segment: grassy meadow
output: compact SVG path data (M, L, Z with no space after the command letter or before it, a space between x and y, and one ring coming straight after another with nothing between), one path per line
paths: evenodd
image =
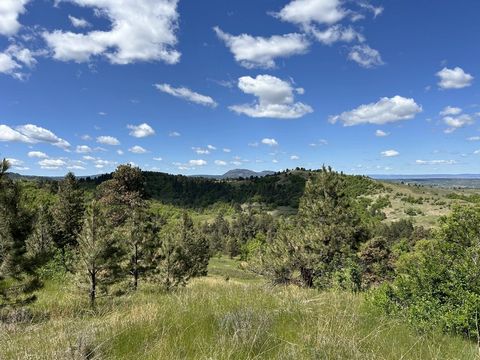
M387 318L368 305L364 294L355 294L344 292L323 292L295 287L272 287L263 279L242 270L235 259L211 258L208 277L194 279L187 287L166 295L145 284L138 292L119 297L101 298L95 314L88 309L88 300L71 281L50 280L42 290L38 301L31 306L31 314L21 322L0 324L0 359L210 359L471 359L475 359L479 351L475 343L438 333L417 333L400 320Z

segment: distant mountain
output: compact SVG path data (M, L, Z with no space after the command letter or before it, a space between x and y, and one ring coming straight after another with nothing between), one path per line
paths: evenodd
M245 169L234 169L229 171L222 175L195 175L192 177L198 177L210 179L215 179L219 180L226 179L234 179L243 178L258 177L262 177L275 174L275 172L273 171L266 171L256 172L251 170Z
M224 179L233 179L243 177L241 178L258 177L262 177L275 174L275 172L271 171L266 171L256 172L251 170L245 169L234 169L227 172L221 176Z

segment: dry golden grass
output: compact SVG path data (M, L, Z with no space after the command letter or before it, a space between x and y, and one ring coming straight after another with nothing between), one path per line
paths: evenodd
M367 305L362 295L339 292L322 293L295 287L273 287L237 269L233 261L226 259L213 259L211 269L216 275L194 280L188 287L171 294L164 294L146 286L137 293L114 299L101 299L96 315L84 309L88 302L74 288L51 282L39 295L41 300L31 308L36 317L31 323L0 326L0 359L200 359L473 359L477 353L476 345L461 339L433 333L418 335L398 320L385 318ZM228 282L222 274L223 268L230 277Z

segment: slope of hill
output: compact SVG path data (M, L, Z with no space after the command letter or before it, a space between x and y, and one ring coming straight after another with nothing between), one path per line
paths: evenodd
M31 315L36 321L0 325L0 355L1 359L143 359L355 359L361 360L382 359L426 360L435 359L474 359L478 351L475 343L457 337L442 335L437 332L425 332L420 335L399 320L381 315L367 306L364 295L345 292L323 292L295 287L270 287L262 278L241 270L237 261L225 258L211 258L208 277L196 279L187 287L170 294L163 293L153 287L144 286L138 291L117 299L113 307L105 297L100 301L96 313L85 310L86 300L74 282L65 283L49 281L39 295L39 301L31 307Z

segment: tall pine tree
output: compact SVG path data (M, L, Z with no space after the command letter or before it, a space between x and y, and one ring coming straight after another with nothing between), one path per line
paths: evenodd
M4 159L0 164L0 307L21 305L36 298L30 294L41 285L39 280L35 273L35 262L28 256L26 242L32 230L33 216L21 203L21 189L19 184L8 178L7 173L9 166L9 162Z
M90 302L90 306L94 309L99 290L107 290L109 286L120 279L120 262L124 254L122 251L117 237L108 223L105 211L96 201L93 201L87 210L82 231L78 239L78 254L77 273L82 281L88 285L88 290Z
M77 238L82 226L83 218L85 209L84 202L84 196L83 192L79 187L78 182L73 173L68 173L63 180L59 183L58 194L58 199L53 208L54 232L54 240L62 255L63 266L68 269L66 252L76 247L77 243Z

